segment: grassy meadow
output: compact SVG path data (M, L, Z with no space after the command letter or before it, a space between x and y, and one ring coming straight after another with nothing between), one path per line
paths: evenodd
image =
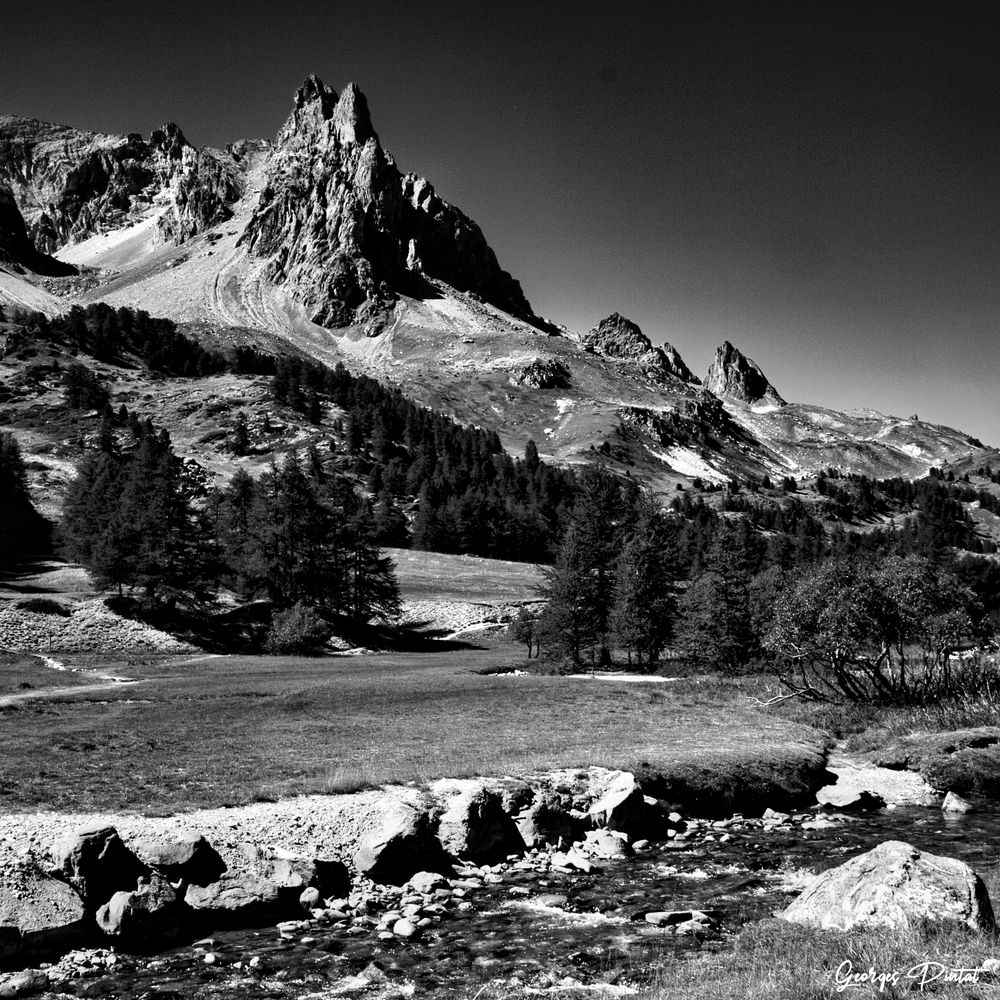
M373 655L321 659L266 657L158 657L145 660L91 660L93 667L137 681L0 703L3 754L0 758L0 809L125 810L160 813L305 793L349 791L370 784L481 774L521 774L563 766L638 767L641 761L676 772L701 770L708 762L737 770L814 751L821 745L812 729L749 709L746 697L689 678L671 683L632 684L542 676L483 673L519 661L518 649L505 643L495 648L444 653ZM47 670L37 659L24 657L19 668L36 687L82 676Z

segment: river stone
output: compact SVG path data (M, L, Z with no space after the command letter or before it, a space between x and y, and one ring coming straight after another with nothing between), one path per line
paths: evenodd
M816 794L818 803L829 810L844 811L860 811L881 809L885 807L885 800L880 796L852 785L839 783L824 786Z
M633 856L634 852L625 834L607 829L600 829L586 832L584 844L588 850L599 857L607 859Z
M430 817L427 810L406 802L394 801L375 829L364 838L353 859L355 870L377 882L402 884L415 873L422 870L450 872L451 865L432 829Z
M49 980L44 971L28 969L5 976L0 973L0 1000L9 1000L41 993L49 988Z
M784 919L818 929L848 930L859 924L873 924L901 930L912 920L955 920L972 928L988 931L994 929L994 915L987 891L980 877L963 861L923 852L904 842L887 841L839 866L817 876L781 915Z
M250 875L238 875L227 871L218 881L207 886L191 885L187 887L184 900L195 911L221 926L248 926L258 921L263 922L281 910L280 890L276 883Z
M182 831L167 839L160 840L148 839L139 840L132 843L132 849L141 862L158 873L168 881L176 884L181 881L205 886L218 879L227 870L224 861L201 833Z
M628 772L620 771L614 775L601 796L591 807L590 815L595 825L637 836L646 832L649 825L650 810L642 790L634 775Z
M0 871L0 963L10 962L23 952L44 954L66 950L80 943L88 928L88 915L84 902L74 888L30 865L11 864Z
M512 854L522 854L525 849L525 843L511 817L504 811L501 797L497 792L480 785L460 792L451 798L439 822L438 839L448 853L464 860L470 860L479 864L499 862Z
M413 937L418 933L418 929L415 923L409 918L403 917L393 923L391 930L394 936L398 938L409 938Z
M976 807L970 802L954 792L950 791L946 795L942 805L942 811L954 813L970 813L976 811Z
M449 884L447 879L439 873L423 871L415 874L410 878L407 884L413 891L425 895L431 895L436 889L447 888Z
M108 903L99 908L96 917L98 925L104 934L132 946L143 946L163 944L175 939L179 936L183 924L184 910L173 887L167 880L155 874L146 879L140 879L137 889L130 892L119 891Z
M149 872L124 844L113 826L95 825L83 828L57 842L52 849L52 859L56 868L80 894L89 910L94 911L119 891L130 891L136 888L138 877Z
M527 848L535 848L548 845L571 844L575 839L580 825L551 795L536 800L530 807L517 818L518 831Z

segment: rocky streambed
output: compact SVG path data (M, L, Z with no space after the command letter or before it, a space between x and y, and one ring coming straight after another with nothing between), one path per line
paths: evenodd
M706 820L681 815L644 795L630 774L594 770L550 776L540 786L516 782L440 782L428 792L411 789L324 798L322 815L301 800L162 819L118 818L116 833L96 816L81 836L78 817L7 817L0 821L0 954L15 970L0 977L0 996L194 997L477 996L539 995L597 988L607 995L631 995L655 980L657 967L688 949L724 947L726 933L784 907L813 875L885 840L899 840L982 867L993 864L1000 841L1000 811L952 815L917 805L844 813L833 807Z

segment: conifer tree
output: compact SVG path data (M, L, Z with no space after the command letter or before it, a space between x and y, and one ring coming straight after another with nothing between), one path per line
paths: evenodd
M595 595L594 590L595 578L591 568L591 560L576 524L571 524L567 530L554 565L545 569L545 580L539 592L548 600L539 622L539 632L548 653L555 657L565 658L576 664L581 663L584 655L599 637L598 623L594 613Z
M631 655L636 652L639 667L654 665L673 632L676 609L675 587L678 575L675 532L658 509L654 500L647 495L638 500L636 507L636 520L630 536L623 548L616 568L616 585L612 621L616 635Z

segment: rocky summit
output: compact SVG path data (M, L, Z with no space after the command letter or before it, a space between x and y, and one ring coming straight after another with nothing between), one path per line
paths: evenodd
M622 313L613 313L585 333L575 333L537 316L517 280L502 268L479 226L437 193L429 181L400 169L379 138L367 100L354 83L337 92L312 75L294 93L290 114L273 139L243 139L222 149L194 148L175 123L142 134L104 135L18 116L0 117L0 304L56 315L75 305L105 302L172 319L185 331L222 349L251 344L272 353L302 354L376 378L459 420L496 430L506 448L519 453L533 439L545 459L563 464L590 461L595 455L663 490L694 481L725 483L734 478L807 475L829 467L880 477L925 475L930 467L995 459L976 439L950 428L865 410L844 413L801 403L786 403L755 363L729 342L721 345L704 386L657 330L648 335Z
M750 405L759 404L774 407L785 406L785 402L768 380L758 365L746 356L728 341L724 341L722 345L717 348L715 358L706 378L706 387L718 396Z

